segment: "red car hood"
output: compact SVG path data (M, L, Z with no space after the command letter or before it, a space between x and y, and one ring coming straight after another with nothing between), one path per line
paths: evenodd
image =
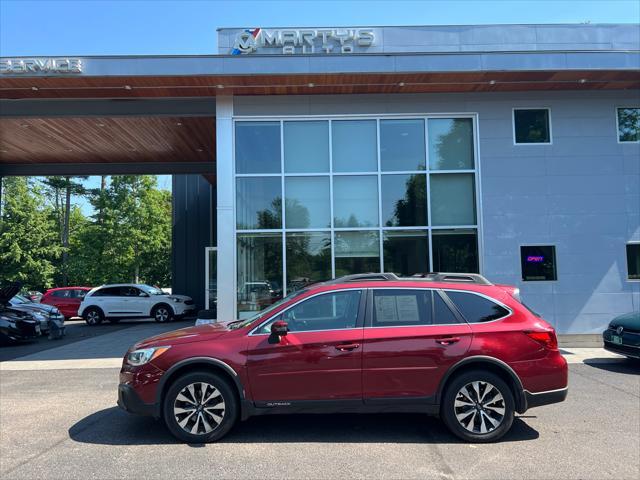
M135 344L133 349L145 348L152 346L164 346L188 343L214 339L221 336L231 331L226 327L226 323L215 323L194 327L190 327L164 333L143 340Z

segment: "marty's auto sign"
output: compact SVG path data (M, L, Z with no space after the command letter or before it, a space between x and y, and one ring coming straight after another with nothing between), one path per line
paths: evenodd
M366 51L367 47L374 45L376 40L376 31L372 28L298 29L266 29L256 28L243 30L237 34L230 54L235 55L256 53L281 54L309 54L318 53L329 54L333 53L344 54Z

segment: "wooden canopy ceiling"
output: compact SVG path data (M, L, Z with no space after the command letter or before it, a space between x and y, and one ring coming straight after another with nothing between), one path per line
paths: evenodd
M596 71L566 70L562 71L479 72L395 74L372 74L258 75L228 76L224 75L179 76L91 77L44 77L32 78L14 77L0 78L0 98L12 99L29 98L126 98L149 97L193 97L214 96L221 93L239 95L353 94L389 93L470 92L545 90L636 89L640 88L640 72L634 70Z
M148 116L144 117L73 117L41 118L10 118L0 119L0 173L3 167L14 164L41 165L44 172L48 164L121 164L126 165L160 163L176 165L176 173L184 163L201 163L208 166L205 171L215 171L215 117L186 117Z

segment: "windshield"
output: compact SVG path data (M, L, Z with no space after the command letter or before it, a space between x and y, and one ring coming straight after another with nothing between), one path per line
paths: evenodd
M138 285L138 287L146 293L150 295L166 295L163 291L158 288L147 285Z
M228 328L232 329L236 329L241 328L247 326L260 319L263 318L283 304L307 292L310 289L301 289L292 293L275 303L271 305L267 308L248 318L249 319L239 320L228 324Z
M14 302L20 304L31 303L31 301L21 295L17 294L12 299Z

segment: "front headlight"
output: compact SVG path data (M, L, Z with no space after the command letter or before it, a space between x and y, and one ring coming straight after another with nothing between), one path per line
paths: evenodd
M169 297L169 299L177 303L181 303L182 301L182 299L175 297Z
M165 352L171 347L167 346L161 346L159 347L154 347L135 350L127 354L126 360L129 365L136 366L140 366L145 364L156 358Z
M39 321L43 321L47 320L47 317L43 314L39 312L33 312L32 315L35 320Z

